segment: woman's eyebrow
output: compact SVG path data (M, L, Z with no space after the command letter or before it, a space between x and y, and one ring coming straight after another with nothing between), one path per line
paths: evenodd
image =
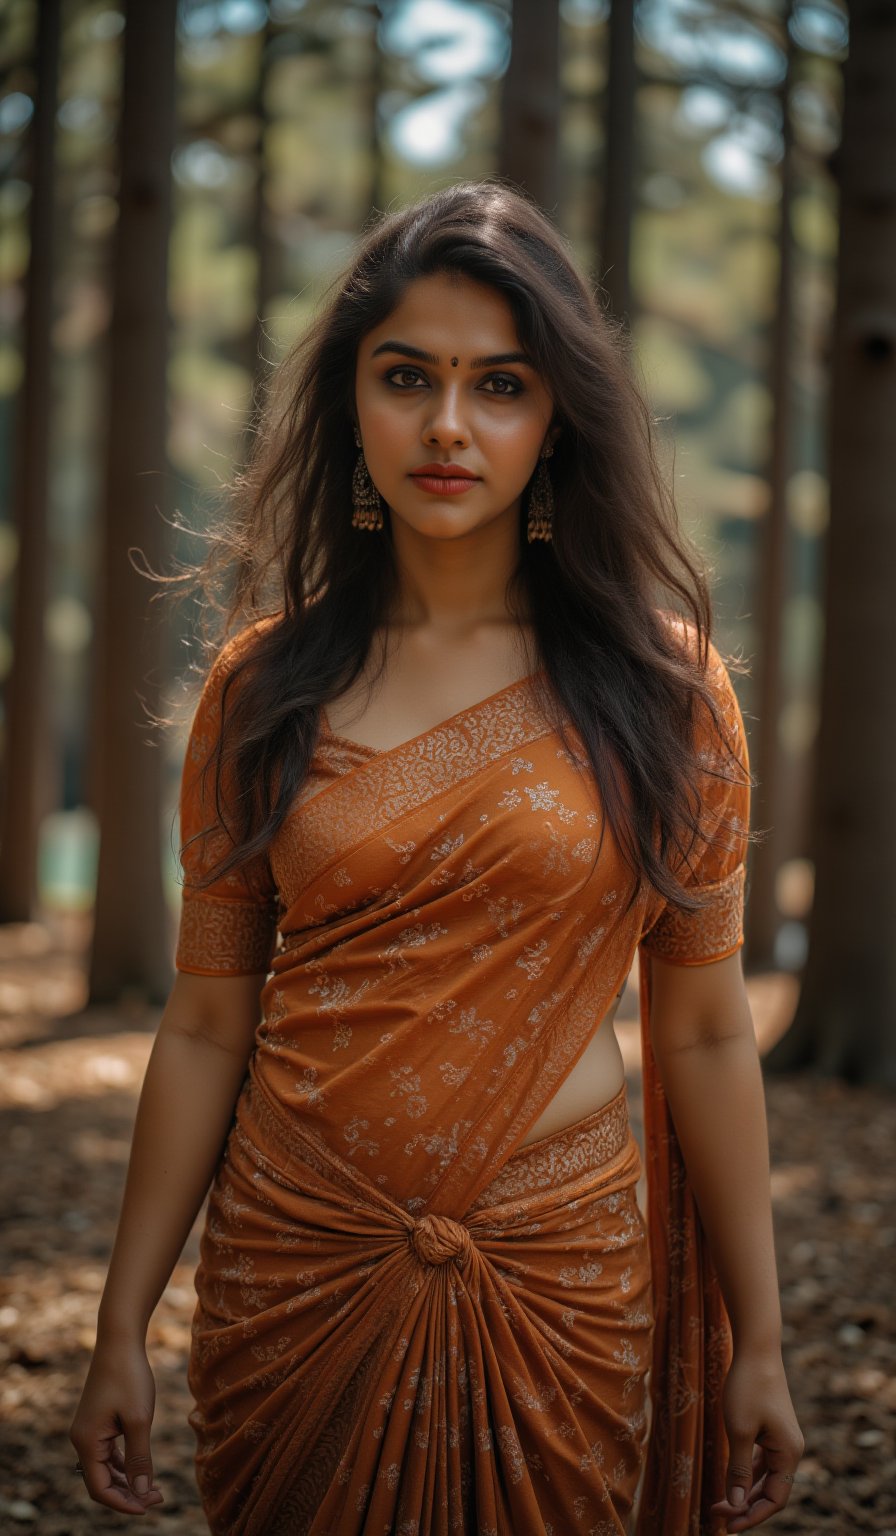
M415 347L395 340L386 340L377 347L372 354L372 359L385 352L393 352L438 366L439 360L437 356Z
M521 363L533 368L534 365L528 355L520 350L473 359L470 364L471 369L500 366L506 364Z
M386 340L377 347L372 354L372 359L385 352L392 352L439 367L440 359L436 355L396 340ZM520 363L533 367L532 362L528 355L521 351L510 352L472 359L470 369L499 366L514 363Z

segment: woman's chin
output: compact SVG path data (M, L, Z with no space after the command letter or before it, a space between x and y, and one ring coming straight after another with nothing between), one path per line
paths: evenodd
M401 530L405 529L417 536L439 540L451 540L483 533L497 521L509 518L515 523L518 514L516 507L497 512L480 510L474 514L471 510L450 504L436 505L422 509L418 505L411 509L394 508L390 503L393 533L401 538Z

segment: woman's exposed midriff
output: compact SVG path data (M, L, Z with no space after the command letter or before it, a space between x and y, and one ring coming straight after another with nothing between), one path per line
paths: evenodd
M598 1110L613 1099L619 1091L625 1079L623 1058L613 1025L624 987L622 986L586 1048L541 1115L519 1144L524 1145L564 1129Z

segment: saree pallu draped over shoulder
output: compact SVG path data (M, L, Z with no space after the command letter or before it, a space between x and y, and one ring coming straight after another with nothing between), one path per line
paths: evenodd
M533 674L395 749L375 752L322 729L309 779L264 861L202 888L191 884L220 842L189 842L177 969L208 975L265 975L255 1049L209 1199L202 1239L189 1374L199 1489L214 1536L492 1533L496 1536L611 1536L628 1531L640 1479L639 1536L682 1536L723 1530L708 1508L723 1492L726 1447L719 1403L730 1354L730 1330L650 1046L650 956L696 965L733 953L742 942L743 838L718 851L711 834L722 821L746 831L749 789L706 774L707 830L689 878L707 900L695 918L664 909L654 893L635 885L607 829L598 857L601 810L572 726L573 755L541 712ZM523 1144L624 984L640 944L647 1224L635 1200L642 1159L628 1122L626 1090L566 1131ZM184 843L211 819L195 772L218 736L221 682L247 631L220 654L195 713L180 796ZM746 762L742 720L726 669L712 647L710 664L732 741Z

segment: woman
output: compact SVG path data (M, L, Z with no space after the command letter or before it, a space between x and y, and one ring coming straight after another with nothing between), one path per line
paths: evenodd
M762 1084L740 962L750 783L744 727L729 674L709 636L709 592L655 466L648 418L621 345L544 215L500 183L455 186L376 224L314 327L280 372L242 494L246 511L233 544L242 563L230 613L253 616L217 654L194 715L180 795L185 883L175 982L144 1081L118 1237L101 1305L96 1353L71 1432L92 1498L135 1515L162 1501L153 1483L149 1431L154 1395L144 1331L210 1182L190 1362L199 1488L214 1533L489 1532L507 1536L626 1531L641 1474L640 1536L751 1529L785 1504L802 1447L782 1367ZM612 1016L639 949L650 1232L634 1199L640 1169ZM664 592L690 611L688 619L657 603Z

